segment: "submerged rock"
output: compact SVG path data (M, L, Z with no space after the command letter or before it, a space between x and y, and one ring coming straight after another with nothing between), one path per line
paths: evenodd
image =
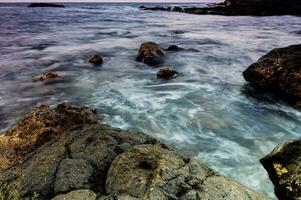
M32 3L27 6L29 7L51 7L64 8L64 5L60 4L48 3Z
M138 51L138 53L136 59L137 61L142 62L148 65L155 66L153 65L157 65L163 62L163 58L165 54L164 50L157 44L153 42L144 42L146 43L142 43Z
M97 121L96 111L87 107L80 107L70 103L63 103L52 109L47 105L44 104L34 108L31 112L26 115L22 120L11 128L4 132L0 134L0 151L3 153L1 157L2 162L0 162L0 169L7 167L11 163L24 156L51 140L68 128L78 124L89 124L96 123Z
M167 51L182 51L185 49L180 47L179 47L176 45L171 45L166 49L164 50Z
M170 67L162 67L157 73L157 77L160 78L165 79L169 79L176 78L177 77L179 73L177 71Z
M267 91L270 91L279 94L291 103L297 103L301 101L301 45L294 45L283 48L274 49L262 57L255 63L249 66L243 73L245 80L249 82L257 88Z
M48 72L43 74L39 77L40 82L41 81L45 81L54 79L60 77L58 73L56 72Z
M269 154L260 160L260 161L268 173L270 178L273 183L275 187L275 193L279 200L294 200L301 199L301 140L296 140L294 141L287 141L279 145Z
M89 63L91 63L97 65L101 65L103 63L103 59L101 55L100 54L96 54L94 55L89 58Z
M0 196L5 199L17 195L19 199L31 198L47 200L69 200L89 200L100 199L104 200L125 199L132 199L167 200L171 199L178 200L184 199L233 200L257 200L270 198L245 187L213 171L200 161L180 154L175 150L144 134L125 131L102 124L88 124L84 125L78 125L57 134L49 141L0 172L0 181L1 185ZM35 134L28 134L28 129L20 128L16 131L10 131L10 138L17 138L21 135L26 135L22 142L33 141L37 134L45 125L37 126L35 121L29 120L36 111L29 113L29 119L21 122L14 127L23 127L28 120L33 124L29 131ZM62 112L63 117L58 119L50 117L47 121L53 128L52 122L61 126L66 127L70 119L86 119L78 109L82 110L86 114L94 116L88 109L78 107L70 112ZM64 104L62 108L51 109L44 107L52 115L66 109ZM95 122L92 116L92 120L80 120L72 124ZM4 157L7 153L2 151L0 157ZM39 115L45 115L41 112L34 118L39 119ZM9 148L13 148L15 144L11 144Z

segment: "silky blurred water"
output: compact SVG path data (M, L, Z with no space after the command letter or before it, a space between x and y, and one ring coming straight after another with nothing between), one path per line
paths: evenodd
M298 138L301 134L301 113L282 102L274 100L268 96L261 98L252 91L246 89L242 73L245 68L273 48L299 43L301 39L301 19L293 16L261 17L245 17L206 16L150 11L140 11L137 4L66 4L66 8L26 8L24 4L0 4L0 130L4 130L27 112L38 103L46 103L55 104L67 100L96 107L100 115L106 123L116 127L144 132L178 148L184 152L199 158L220 172L255 190L263 192L273 197L273 187L258 160L269 152L279 143L286 139ZM190 50L168 54L164 64L173 67L182 74L175 80L163 81L156 78L157 69L135 62L135 56L139 45L145 41L155 41L163 47L174 44ZM33 82L32 77L48 71L57 71L64 77L51 82ZM95 52L101 52L104 57L104 64L99 67L91 66L86 59ZM185 32L182 34L172 34L176 30Z

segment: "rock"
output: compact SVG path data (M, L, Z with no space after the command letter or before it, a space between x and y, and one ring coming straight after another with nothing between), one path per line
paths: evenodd
M142 43L138 51L138 53L136 59L137 61L142 62L148 65L155 66L153 65L157 65L163 62L163 58L165 54L164 50L157 44L153 42L144 42L146 43Z
M24 118L11 128L4 132L0 134L0 149L3 154L1 159L6 162L0 162L0 169L7 167L11 163L24 156L51 140L68 128L78 124L92 124L97 122L96 110L85 107L80 107L70 103L64 103L59 105L53 109L48 106L44 104L34 108L33 111L26 115Z
M290 102L297 103L301 101L301 45L293 45L287 47L275 49L271 51L262 57L255 63L249 66L243 73L245 80L249 82L257 88L266 91L270 91L280 95Z
M223 3L213 4L207 7L200 7L202 8L195 7L181 8L171 9L171 10L164 7L144 7L143 10L169 11L178 12L183 12L193 14L200 14L221 15L238 16L242 15L259 16L285 15L301 15L301 2L298 0L285 0L287 1L279 0L225 0Z
M48 3L32 3L27 6L29 7L51 7L64 8L64 5L60 4Z
M180 47L179 47L176 45L171 45L166 49L164 50L167 51L181 51L185 49Z
M48 72L43 74L39 77L40 82L41 81L46 81L54 79L60 77L58 73L56 72Z
M152 144L157 142L145 135L123 131L119 129L115 129L106 125L98 124L94 125L84 125L76 126L64 132L51 141L26 156L0 174L0 182L8 180L9 185L17 185L21 182L20 191L22 197L27 197L35 193L39 194L40 199L50 199L64 191L65 193L72 190L85 189L90 189L99 194L105 194L105 184L108 168L118 154L122 153L132 146L143 144ZM78 178L76 180L76 173Z
M176 31L172 31L171 34L174 35L184 34L186 32L179 30L174 30Z
M229 200L249 200L270 199L263 195L246 188L231 180L213 171L200 161L182 155L175 150L142 133L124 131L102 124L86 124L80 125L76 125L58 134L49 141L18 160L9 167L0 171L0 196L4 199L17 195L17 199L22 199L53 200L70 199L74 200L89 199L113 200L118 199L130 200L147 199L151 200L164 199L184 200L188 199ZM69 106L64 104L54 109L43 106L50 116L48 120L54 120L55 124L68 124L65 119L67 115L73 119L82 118L82 112L78 112L78 108L87 114L91 112L85 108L79 107L63 112ZM35 133L40 131L41 127L35 125L29 128L35 138ZM53 113L61 112L63 121L52 118ZM11 131L11 137L16 137L20 135L18 131ZM27 120L34 124L39 123L29 119L33 114L38 112L34 110ZM26 120L21 122L14 127L23 127ZM4 157L6 152L1 151L0 157ZM36 121L41 121L39 116L35 116ZM53 127L51 121L47 121L50 127ZM42 117L44 112L39 112ZM27 135L28 140L32 139Z
M296 200L301 198L301 140L297 140L293 141L287 141L279 145L269 154L260 160L261 163L269 174L269 176L275 187L275 193L279 200Z
M158 78L169 79L175 78L177 77L179 73L175 70L170 67L163 67L157 72L157 76Z
M90 178L92 178L93 171L93 167L91 165L87 160L79 159L71 159L65 158L67 159L62 160L58 167L56 177L54 184L54 193L58 194L59 193L64 193L70 191L74 189L85 188L91 188L92 186L90 183Z
M76 191L72 191L66 194L57 195L57 196L51 199L52 200L97 200L97 196L93 191L89 190L74 190Z
M138 199L148 199L153 200L158 199L162 200L175 199L183 200L190 199L206 199L210 200L225 199L238 199L242 200L247 199L268 199L268 198L248 189L242 187L236 183L218 174L207 167L198 160L189 158L179 154L172 149L158 145L138 145L131 148L127 151L116 158L111 165L107 176L106 185L106 191L109 193L125 194Z
M100 54L96 54L92 56L89 58L89 63L91 63L97 65L101 65L103 63L103 59Z

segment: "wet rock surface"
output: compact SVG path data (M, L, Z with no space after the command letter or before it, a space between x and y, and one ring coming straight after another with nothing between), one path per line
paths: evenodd
M167 51L172 51L170 52L177 51L182 51L185 49L176 45L170 45L169 47L164 50Z
M148 65L153 66L160 64L163 62L163 58L165 54L164 50L157 44L153 42L144 42L146 43L142 43L138 51L138 53L136 59L137 61L142 62Z
M252 84L252 85L261 90L268 91L278 94L285 100L296 105L300 104L301 98L301 45L294 45L286 47L275 49L271 51L262 57L255 63L249 66L243 73L244 79Z
M57 72L48 72L46 73L41 75L39 78L40 81L46 81L51 80L57 78L61 77L60 76Z
M103 64L103 59L101 55L99 54L96 54L92 55L89 59L89 63L91 63L95 65L99 65Z
M269 176L275 187L275 193L280 200L293 200L301 198L301 140L297 140L293 141L287 141L279 145L269 154L260 160L261 163L269 174Z
M236 199L270 199L263 195L246 188L231 180L213 171L200 161L180 154L175 149L171 148L148 136L141 133L125 131L99 123L78 125L74 126L61 132L46 143L33 150L8 167L0 171L0 183L6 186L0 190L0 195L5 197L18 194L18 199L35 197L35 199L52 199L56 200L67 199L92 199L167 199ZM32 141L37 135L28 134L27 129L14 128L7 135L14 137L26 134L26 140ZM77 107L70 110L82 110L78 112L69 112L68 116L76 118L83 118L81 112L90 114L86 107L82 108ZM44 108L45 112L59 112L57 110L66 110L66 105L61 105L54 109ZM26 121L34 124L30 131L35 133L42 129L33 121ZM24 120L14 127L24 127ZM28 116L34 115L37 111L33 111ZM65 120L65 125L70 120ZM94 123L94 118L90 121Z
M178 71L175 70L171 67L165 66L167 67L165 67L159 68L161 69L157 72L157 76L158 78L167 79L171 79L175 78L179 75Z
M222 3L217 4L213 4L208 7L202 8L195 7L185 8L173 7L175 8L169 7L149 7L141 6L140 9L143 10L168 11L171 12L180 12L192 14L199 14L222 15L234 16L239 15L262 16L283 15L301 15L301 2L298 0L289 0L285 1L281 0L227 0Z
M48 3L32 3L27 6L29 7L53 7L60 8L64 8L64 5L60 4Z
M63 103L52 109L48 105L44 104L36 107L29 113L18 123L11 128L4 132L0 134L0 149L3 153L1 157L2 162L0 162L0 169L5 167L11 163L22 157L26 155L35 149L50 141L65 130L77 124L92 124L97 122L96 110L86 107L80 107L70 103Z

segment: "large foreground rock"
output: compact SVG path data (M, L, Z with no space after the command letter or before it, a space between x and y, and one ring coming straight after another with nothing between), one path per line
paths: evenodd
M208 7L202 8L195 7L185 8L173 7L175 8L169 7L149 7L141 6L140 9L145 10L167 11L174 12L181 12L193 14L199 14L222 15L227 15L231 16L240 15L263 16L280 15L301 15L301 4L300 0L226 0L222 3L218 4L214 4Z
M265 196L249 189L217 173L198 160L182 155L175 150L142 133L130 132L97 123L95 124L76 125L58 134L49 141L38 148L34 149L7 168L0 171L0 197L4 199L37 199L70 200L95 199L106 200L125 199L130 200L139 199L162 200L199 199L218 200L249 200L270 199ZM15 127L31 127L31 132L35 133L40 130L40 126L29 126L30 123L36 124L36 118L31 118L22 121ZM11 131L10 137L16 137L25 134L28 141L34 141L36 134L27 134L27 129L17 129L20 131ZM77 118L75 113L82 119L81 112L72 112L68 114L73 118ZM90 115L90 111L85 108L76 107L75 111L79 109ZM48 112L53 114L62 108L51 109L47 108ZM0 157L6 158L5 151Z
M155 66L153 65L157 65L163 62L163 58L165 54L164 50L157 44L153 42L144 42L146 43L142 43L138 51L138 53L136 59L137 61L142 62L148 65Z
M77 124L92 124L97 122L96 110L86 107L81 107L74 105L70 103L63 103L52 109L47 105L41 105L35 108L29 113L19 122L15 125L6 131L0 134L0 150L1 154L0 161L0 169L7 167L11 163L17 160L26 155L35 149L50 141L65 130Z
M265 157L260 160L262 164L267 171L271 180L275 186L275 193L280 200L294 200L301 199L301 140L297 140L295 141L287 141L279 145L269 154Z
M273 92L279 94L284 98L292 103L297 103L301 101L301 45L294 45L283 48L274 49L262 57L255 63L248 67L243 73L245 80L249 82L256 87L263 90Z

